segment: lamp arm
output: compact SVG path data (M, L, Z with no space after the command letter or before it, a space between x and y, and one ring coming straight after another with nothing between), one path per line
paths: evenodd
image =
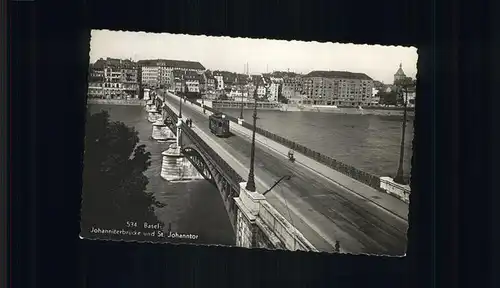
M271 191L274 187L278 185L282 180L286 178L290 178L290 176L288 175L284 175L286 176L283 176L272 185L269 189L262 193L262 195L264 195Z

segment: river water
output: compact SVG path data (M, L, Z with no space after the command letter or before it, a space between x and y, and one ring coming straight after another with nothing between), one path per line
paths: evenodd
M266 110L258 110L257 126L305 146L320 153L330 156L335 159L369 173L380 176L389 176L394 177L398 168L401 143L402 116L362 115L308 112L285 112ZM409 177L411 170L412 147L413 133L413 117L408 117L405 134L404 171L405 176ZM225 113L234 117L240 117L240 109L220 109ZM244 120L251 123L253 110L244 110Z
M146 145L146 150L151 153L151 165L145 173L149 180L146 192L154 194L159 202L163 203L165 207L155 209L155 214L165 227L171 227L173 232L195 234L199 236L197 240L184 240L176 242L191 242L197 244L235 245L235 236L220 195L217 189L206 180L202 180L183 183L171 183L165 180L160 176L162 160L161 153L168 149L168 144L160 143L151 139L152 125L147 120L147 113L142 106L98 105L89 105L90 112L95 113L105 110L109 112L111 121L120 121L139 132L140 144Z
M285 137L364 171L382 176L392 176L397 172L401 137L401 128L402 116L355 115L308 112L286 112L259 110L257 125L271 132ZM192 239L193 243L206 244L235 245L235 237L220 195L216 188L205 180L172 184L160 177L162 158L161 153L167 149L168 144L160 143L151 139L152 126L147 120L147 113L142 106L99 105L93 104L88 106L92 114L107 109L112 120L122 122L139 132L140 144L145 144L151 155L151 165L145 173L149 180L146 192L154 194L158 200L166 206L155 210L159 221L166 227L170 226L173 231L200 235L197 241ZM404 164L405 175L409 175L412 154L413 118L410 118L407 125ZM222 111L237 118L240 112L236 109L228 109ZM245 121L251 121L252 111L246 110L244 114Z

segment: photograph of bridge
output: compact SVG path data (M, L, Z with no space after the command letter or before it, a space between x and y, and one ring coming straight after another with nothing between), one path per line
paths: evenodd
M409 210L413 129L418 54L416 48L309 42L93 30L91 38L82 197L81 236L88 239L166 243L180 243L339 253L403 256L406 251Z

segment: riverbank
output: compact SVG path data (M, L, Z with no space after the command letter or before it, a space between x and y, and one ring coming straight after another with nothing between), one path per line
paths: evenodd
M87 104L109 105L118 105L137 106L143 106L145 105L145 101L140 99L87 99Z
M241 109L243 105L243 109L254 109L255 104L254 102L250 102L244 101L246 102L215 100L217 101L211 101L211 107L215 109ZM257 102L256 102L258 111L259 110L273 110L278 111L282 108L282 104L273 102L269 102L259 101Z
M330 113L338 114L357 115L368 115L391 116L402 116L404 113L404 109L397 107L367 107L360 109L353 107L340 107L324 106L308 105L310 106L302 105L294 105L282 104L280 111L285 112L307 112ZM415 115L413 107L407 110L407 115L411 117Z
M354 107L342 107L311 105L306 105L288 104L264 102L257 102L257 110L263 110L287 112L310 112L327 113L351 115L367 115L390 116L403 116L405 110L401 107L365 107L361 109ZM242 103L231 101L219 101L205 100L204 103L207 107L213 108L219 110L224 109L233 110L241 110L241 106L243 103L243 110L253 110L253 103L248 103L246 102ZM410 118L415 116L414 108L407 108L407 114ZM198 99L195 101L201 104L202 100Z

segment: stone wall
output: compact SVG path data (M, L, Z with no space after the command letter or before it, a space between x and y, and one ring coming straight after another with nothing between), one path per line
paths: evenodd
M253 246L253 225L250 220L246 217L244 212L240 209L237 210L236 233L236 246L241 247L248 248L252 248Z
M274 243L270 241L269 237L266 235L262 229L257 229L256 228L254 240L255 238L255 247L257 248L270 249L284 249L284 245L279 245L277 248Z
M259 213L259 219L266 225L261 229L264 233L268 229L272 234L268 233L268 238L275 243L281 243L280 246L293 251L297 250L310 251L315 251L315 249L299 231L271 205L266 201L262 201ZM279 241L273 241L274 236Z
M237 245L241 247L254 248L283 249L294 251L296 250L311 251L318 251L308 240L275 209L268 203L264 195L254 191L248 191L245 187L246 183L242 182L240 185L240 190L239 197L234 198L236 204L238 208L236 226L236 231Z

